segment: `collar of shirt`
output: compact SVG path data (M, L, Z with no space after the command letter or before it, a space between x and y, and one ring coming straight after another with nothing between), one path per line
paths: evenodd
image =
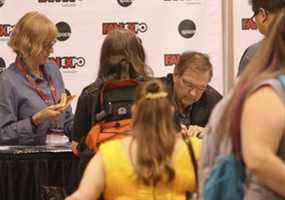
M47 80L47 73L43 64L42 66L41 64L40 69L42 72L43 76L41 77L37 76L34 74L33 73L30 68L28 68L29 70L28 72L35 81L39 83L40 82L45 81L43 80Z
M185 125L188 126L191 124L191 117L190 119L192 109L192 105L187 106L185 109L182 109L181 105L180 107L177 99L175 96L177 95L174 94L172 98L173 98L173 100L175 107L176 111L175 115L178 119L180 123Z
M47 80L47 73L45 69L45 66L44 65L40 65L40 70L42 71L43 75L43 77L36 76L32 71L30 67L27 66L25 62L24 62L22 58L20 58L20 61L25 68L27 69L27 73L32 77L32 79L39 83L40 82L44 80Z

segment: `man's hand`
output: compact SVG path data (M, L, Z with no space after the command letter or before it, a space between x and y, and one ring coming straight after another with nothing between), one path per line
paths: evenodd
M200 139L202 139L205 131L206 131L206 128L195 125L188 126L190 127L188 129L185 125L181 125L182 128L181 133L183 136L184 137L196 137Z
M189 126L188 131L191 137L196 137L200 139L202 139L205 132L206 132L206 128L204 127L202 127L195 125L191 126Z

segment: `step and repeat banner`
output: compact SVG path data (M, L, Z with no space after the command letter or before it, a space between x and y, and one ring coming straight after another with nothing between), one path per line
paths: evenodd
M172 71L175 64L181 52L191 50L200 51L209 55L211 61L214 67L214 76L211 84L221 92L223 92L222 39L222 18L221 1L197 0L153 0L149 1L141 0L33 0L26 1L11 0L0 0L0 70L5 70L9 65L15 59L15 55L7 45L7 41L15 23L27 12L34 10L41 12L48 16L57 26L59 33L58 40L54 47L54 52L51 56L56 62L60 68L63 75L66 87L73 94L79 95L83 88L95 80L98 69L100 50L103 41L107 33L111 30L117 27L124 27L136 33L142 39L147 57L147 64L152 67L156 76L163 76Z
M234 43L235 59L234 57L235 63L235 74L237 74L239 62L245 50L251 45L261 40L262 36L257 29L257 27L255 22L251 17L253 16L253 12L249 3L249 1L234 0L234 33L235 39Z

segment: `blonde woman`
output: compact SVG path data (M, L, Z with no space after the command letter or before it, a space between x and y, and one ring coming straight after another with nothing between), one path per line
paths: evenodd
M66 134L70 134L73 118L69 104L70 102L65 94L65 88L61 74L57 66L48 60L49 55L53 52L53 46L56 40L57 32L56 26L44 15L38 12L29 12L23 16L15 26L12 33L8 44L16 54L16 60L10 65L6 71L1 74L0 81L0 145L7 144L13 145L40 144L45 144L46 140L47 134L57 132L61 132Z

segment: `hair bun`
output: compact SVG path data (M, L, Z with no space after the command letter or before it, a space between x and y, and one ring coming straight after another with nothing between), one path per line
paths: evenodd
M156 82L152 82L154 83L149 84L147 88L146 87L147 92L152 93L157 93L161 90L159 86Z

